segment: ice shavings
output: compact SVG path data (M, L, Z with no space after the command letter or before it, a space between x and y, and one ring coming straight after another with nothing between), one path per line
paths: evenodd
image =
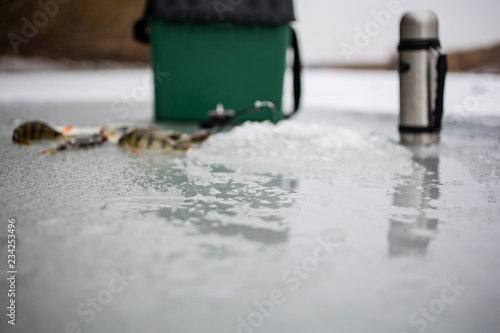
M274 174L302 174L320 177L326 177L339 172L347 172L356 178L390 178L396 175L410 174L413 170L412 155L408 149L377 135L364 135L353 130L328 124L314 123L301 123L294 121L284 121L275 125L269 122L258 123L254 122L248 122L227 132L214 135L205 142L200 149L189 151L187 155L188 159L210 165L222 165L238 172L267 173Z

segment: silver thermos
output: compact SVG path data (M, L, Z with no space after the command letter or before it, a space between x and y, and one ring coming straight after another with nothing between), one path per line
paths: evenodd
M438 18L432 11L417 11L407 13L402 17L400 26L399 63L398 68L400 80L400 110L399 129L401 136L401 143L406 144L433 144L439 142L443 110L444 84L447 68L446 56L441 49L438 33Z

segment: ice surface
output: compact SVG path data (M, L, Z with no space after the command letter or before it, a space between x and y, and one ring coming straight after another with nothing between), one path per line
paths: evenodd
M11 131L21 120L40 119L59 124L94 125L105 119L151 124L151 98L146 98L130 109L126 117L112 110L117 98L142 84L147 71L1 74L0 104L1 250L6 256L7 218L17 219L18 321L14 331L3 319L0 323L1 332L62 332L71 320L84 332L417 332L420 327L409 320L422 307L436 306L450 282L468 287L428 323L428 332L498 332L500 262L497 255L500 250L500 180L499 121L487 108L499 109L497 91L473 114L446 117L440 145L429 147L405 147L398 144L395 82L389 74L307 71L305 107L297 119L278 123L248 123L229 132L216 134L198 149L184 154L135 154L109 144L91 150L66 152L52 156L38 154L52 144L44 141L27 147L11 144ZM105 297L118 274L133 275L111 299ZM450 76L450 85L474 86L478 76ZM99 300L102 309L91 314L88 298ZM7 290L5 266L1 266L0 289ZM462 91L449 88L449 98L463 100ZM271 309L268 302L278 292L281 301ZM174 125L179 130L195 130L195 125ZM6 304L6 293L1 293L2 304ZM173 124L155 124L167 128Z

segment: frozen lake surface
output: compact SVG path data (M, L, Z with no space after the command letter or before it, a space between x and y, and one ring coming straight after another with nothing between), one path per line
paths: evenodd
M94 125L110 120L149 124L153 118L148 70L129 71L4 73L0 76L1 224L2 263L7 261L7 219L17 219L17 320L15 328L7 324L5 314L0 324L1 332L240 332L395 332L498 332L500 328L500 256L500 76L450 75L447 85L447 111L440 145L408 148L397 143L397 78L394 73L334 71L307 71L303 112L295 119L278 124L248 123L229 132L214 135L198 149L177 155L135 154L109 144L91 150L71 151L52 156L38 154L53 144L45 141L28 147L11 144L12 129L22 121L38 119L57 124ZM7 268L1 265L1 299L6 313ZM195 130L194 124L182 124L180 130ZM155 124L168 129L172 124Z

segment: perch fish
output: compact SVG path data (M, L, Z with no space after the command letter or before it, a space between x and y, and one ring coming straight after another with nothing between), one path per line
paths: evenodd
M20 125L14 129L12 138L15 143L23 144L28 145L30 144L29 140L56 139L59 139L63 137L63 133L55 129L51 126L45 123L38 121L29 121L31 122L26 122Z
M176 141L167 136L163 136L155 134L151 130L143 129L133 129L121 137L118 142L118 145L122 147L126 147L134 149L145 149L150 150L155 149L159 149L167 151L180 150L185 150L189 147L180 147L176 142Z

